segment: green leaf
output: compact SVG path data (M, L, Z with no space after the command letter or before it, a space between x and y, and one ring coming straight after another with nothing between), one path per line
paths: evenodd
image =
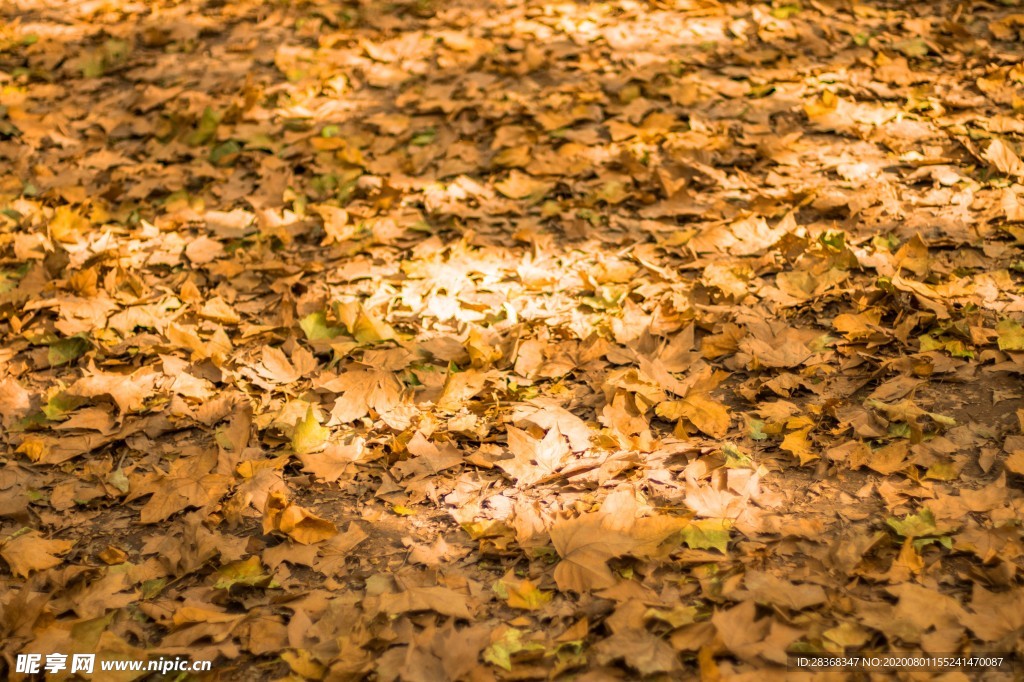
M55 421L61 419L68 413L76 409L83 404L87 402L87 398L71 395L62 391L51 396L46 404L42 407L42 411L48 420Z
M127 494L130 489L130 482L123 469L121 468L117 468L108 474L105 481L111 485L123 494Z
M409 143L414 146L425 146L433 143L436 137L436 130L432 128L428 128L415 134Z
M311 404L307 411L305 418L296 423L291 442L293 451L297 454L307 454L322 448L330 434L330 430L320 425L314 408Z
M924 508L918 514L914 515L909 514L902 519L893 518L887 519L886 523L898 534L903 537L912 538L921 538L940 535L935 524L934 516L928 508Z
M103 56L98 53L93 53L86 56L81 63L81 70L83 78L97 78L102 76L105 70Z
M1024 328L1014 320L1008 319L999 322L996 326L996 330L998 334L998 346L1000 350L1009 351L1024 351Z
M21 280L27 272L27 267L24 266L15 270L0 270L0 293L10 291L16 288Z
M47 357L48 361L51 366L57 366L71 362L83 355L91 348L91 343L81 335L77 335L72 337L60 339L49 344L49 348Z
M750 438L756 441L761 441L766 440L768 436L764 431L765 421L757 418L748 418L748 434Z
M754 468L753 462L749 455L741 450L733 443L728 442L723 445L722 450L726 457L726 462L725 466L728 468ZM762 439L766 437L762 434Z
M186 143L192 146L199 146L208 143L214 139L222 116L208 105L204 110L196 130L189 134L186 139Z
M798 13L802 10L802 6L799 4L787 4L776 7L771 10L771 15L775 18L782 20L785 20Z
M929 544L938 544L948 549L952 549L953 544L951 538L947 536L938 536L940 537L917 538L912 541L913 547L918 551L919 551Z
M315 312L303 318L299 323L308 340L313 341L330 340L341 334L345 331L343 327L333 327L328 325L325 312Z
M157 578L144 581L141 586L141 595L142 599L151 599L159 595L163 590L168 582L166 578Z
M507 671L512 671L511 659L514 654L525 651L545 650L543 646L535 642L522 642L523 631L509 627L499 639L491 644L483 653L484 660Z
M692 549L715 549L723 553L727 553L731 523L728 519L702 519L691 523L682 530L683 542Z
M209 157L210 162L215 165L224 166L230 165L241 151L241 146L236 140L228 140L215 146L211 151Z

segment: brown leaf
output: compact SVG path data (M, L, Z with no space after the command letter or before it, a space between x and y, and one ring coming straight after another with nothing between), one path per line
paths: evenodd
M302 544L313 544L325 541L337 535L337 528L332 522L317 516L308 510L288 502L286 497L283 493L275 491L271 493L264 508L263 525L263 530L265 534L275 531L281 532Z
M8 427L30 411L30 394L19 383L14 377L7 376L0 380L0 416L3 426Z
M810 584L795 584L765 572L757 571L748 571L744 578L744 586L749 592L752 598L759 603L776 605L795 610L800 610L824 603L826 599L825 591L818 585Z
M70 551L74 544L74 541L45 539L38 531L31 530L9 537L0 544L0 555L8 565L13 574L24 578L35 572L55 567L61 564L62 560L59 556Z
M714 438L722 438L728 432L731 420L727 406L712 399L708 396L696 395L690 395L682 400L662 402L656 407L656 413L665 419L676 420L683 418L688 419L697 429Z
M614 585L616 581L606 563L609 559L626 555L643 556L655 553L661 544L686 526L686 521L678 518L658 516L639 519L617 519L607 514L596 512L582 515L574 519L554 522L550 530L552 542L562 560L555 569L555 578L560 590L569 590L581 593Z
M600 641L594 649L597 661L605 666L616 660L622 660L632 669L645 676L661 673L681 673L681 665L675 649L660 638L643 630L631 629L613 634L612 636Z
M122 415L140 410L143 406L146 399L151 396L159 375L150 368L146 367L129 374L109 373L97 369L94 364L90 364L86 376L76 381L67 391L71 395L86 397L110 396L117 405Z
M432 587L414 587L396 594L381 594L381 610L393 615L403 613L419 611L433 611L437 613L463 619L471 619L471 614L466 597L451 589L439 586Z
M503 195L512 199L524 199L530 197L540 199L554 186L550 183L535 179L528 175L517 170L513 170L507 178L495 184L495 188Z
M303 471L311 473L319 479L329 482L335 482L342 478L348 472L352 471L354 463L358 461L362 455L364 448L364 441L360 438L356 438L348 444L330 443L320 452L301 454L297 455L303 466Z
M1001 641L1010 636L1019 635L1024 626L1024 589L1015 586L1006 592L990 592L975 582L970 605L972 613L962 616L962 622L984 642L992 642Z
M983 154L983 158L1003 174L1018 178L1024 178L1024 163L1011 147L1000 139L995 137L990 143Z
M558 471L572 453L557 426L547 432L543 439L532 438L526 431L513 427L507 427L508 447L514 457L495 461L496 465L507 473L521 485L530 485Z

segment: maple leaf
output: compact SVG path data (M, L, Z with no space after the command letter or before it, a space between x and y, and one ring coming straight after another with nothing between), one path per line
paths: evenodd
M347 559L351 554L353 549L368 539L367 533L356 522L351 522L345 532L337 534L316 546L318 550L317 557L313 567L323 575L331 576L342 573Z
M616 580L606 563L609 559L629 555L640 557L655 553L661 544L688 525L686 520L662 516L642 518L624 526L625 519L617 519L599 512L593 512L568 520L559 521L552 525L550 532L553 545L562 560L555 569L555 578L560 590L570 590L581 593L614 585Z
M324 376L314 382L315 387L341 394L336 401L331 412L332 423L348 423L366 416L371 409L379 414L386 414L400 408L402 403L402 389L393 372L377 370L351 370L338 375L330 375Z
M354 463L359 460L364 450L364 440L357 437L349 444L329 443L321 452L309 453L297 453L303 465L303 470L311 473L319 479L330 482L337 481L353 468Z
M1017 351L1024 351L1024 328L1014 320L1007 319L1001 321L996 325L996 329L998 336L998 346L1000 350Z
M1000 172L1004 174L1019 178L1024 178L1024 163L1016 153L1004 142L997 138L991 141L983 154L983 158L991 164Z
M540 590L533 582L527 579L519 581L507 576L494 584L494 592L511 607L526 610L538 610L551 601L554 595L550 592Z
M375 315L358 302L348 302L335 305L337 315L349 332L359 343L368 344L396 338L397 334L389 324Z
M432 611L457 618L470 619L471 614L466 597L451 589L441 586L414 587L395 593L381 595L380 609L392 615L414 611Z
M94 364L90 363L86 375L67 388L67 394L89 398L106 395L111 397L117 405L122 415L142 409L146 398L151 396L159 375L153 369L146 367L129 374L108 373L97 369Z
M552 184L535 179L517 170L513 170L506 179L495 184L495 188L505 196L514 199L524 199L528 198L539 199L551 189Z
M543 439L532 438L527 431L513 427L507 427L508 447L513 456L511 459L498 460L495 464L507 473L521 485L530 485L558 471L571 455L571 451L556 425L546 433Z
M466 401L483 391L487 383L497 376L495 372L485 372L472 368L463 371L449 374L445 381L441 394L436 403L437 408L451 412L457 411Z
M802 631L781 624L771 617L756 619L756 605L751 599L729 609L715 611L711 620L725 647L740 658L746 660L754 660L761 658L778 663L786 660L786 650L791 643L802 635Z
M10 427L13 422L28 413L31 407L30 394L19 383L14 377L6 377L0 381L0 417L5 427Z
M276 347L267 346L263 348L261 365L257 366L257 371L263 378L278 384L291 384L300 378L302 374L294 366L282 350Z
M974 632L982 641L993 642L1017 635L1024 629L1024 591L1019 587L1012 588L1007 592L991 592L975 582L973 587L970 607L972 612L963 617L964 624Z
M0 542L0 555L8 565L13 574L22 577L27 577L32 573L52 568L61 564L63 560L58 557L70 551L74 545L73 541L45 539L38 531L25 529L21 532L16 533Z
M685 398L677 401L668 401L658 404L655 411L658 416L672 420L687 419L698 429L706 434L715 438L722 438L727 434L730 424L729 410L726 406L705 396L697 395L689 395Z
M296 423L293 432L291 442L293 451L299 455L305 455L320 449L323 447L330 435L329 429L320 425L314 406L310 404L303 419Z
M657 673L681 673L681 666L677 652L669 643L654 635L643 630L631 629L616 633L599 643L595 649L595 654L600 663L607 664L617 659L623 659L628 666L644 676L653 675Z
M317 516L308 510L288 502L286 495L278 491L271 493L267 500L264 510L263 523L263 530L265 534L275 531L281 532L302 544L313 544L326 541L338 534L337 528L332 522Z
M218 579L213 588L229 590L237 585L252 587L268 587L272 585L272 576L267 574L259 557L253 556L245 560L228 563L217 570Z
M487 648L483 654L483 659L507 671L512 671L512 657L521 652L544 651L544 646L537 642L523 640L524 631L515 628L503 626L501 634Z
M728 550L728 545L730 538L731 521L724 519L702 519L692 521L682 529L682 538L686 545L693 549L715 549L725 554Z
M804 465L819 458L819 456L812 448L812 444L808 437L808 435L813 427L807 425L806 427L792 431L786 435L779 445L780 449L790 452L798 458L801 465Z
M125 501L129 501L151 494L152 496L140 511L140 521L144 524L158 523L189 507L203 507L221 498L226 492L230 483L230 477L211 472L216 451L210 451L206 456L184 456L173 462L167 474L159 471L131 482L131 492Z

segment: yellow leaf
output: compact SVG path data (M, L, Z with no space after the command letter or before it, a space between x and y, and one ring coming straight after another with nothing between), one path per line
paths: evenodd
M1015 351L1020 351L1024 350L1024 328L1014 320L1007 319L997 323L996 328L998 335L998 346L1000 350Z
M38 531L32 530L13 536L0 545L0 555L8 565L15 576L28 577L30 573L48 569L59 565L62 560L57 556L66 553L72 548L74 543L70 541L45 539Z
M335 310L337 315L353 337L360 343L373 343L396 338L397 334L389 324L369 312L361 303L355 302L336 303Z
M1016 450L1009 455L1004 463L1005 469L1009 472L1020 476L1024 476L1024 451Z
M495 184L495 188L503 195L512 199L541 198L551 189L552 185L546 182L535 179L524 173L513 170L507 179Z
M812 427L806 427L787 434L780 445L780 448L791 453L799 459L801 466L819 458L819 455L812 450L812 446L808 438L808 434Z
M728 550L728 545L730 538L730 530L732 523L727 519L700 519L692 522L682 530L683 541L692 549L715 549L725 554Z
M326 674L327 669L324 665L314 658L313 654L304 649L298 649L293 651L285 651L280 654L281 659L285 661L294 673L304 678L318 680L323 679Z
M389 324L363 309L356 320L352 333L357 342L364 343L373 343L396 338L396 332Z
M328 539L337 534L337 527L331 522L315 515L303 508L291 504L282 514L279 530L287 534L301 544L314 544Z
M322 448L330 434L329 429L320 425L314 407L310 405L304 418L296 423L291 442L293 451L299 455L313 452Z
M1019 178L1024 178L1024 163L1008 144L997 138L992 141L981 156L996 168L1001 173Z
M642 558L657 554L663 543L689 524L685 519L663 516L657 516L638 519L617 519L612 515L597 512L585 514L575 519L554 522L549 532L555 549L562 560L556 567L554 576L560 590L570 590L581 593L614 585L616 580L606 563L608 559L629 555ZM629 522L625 527L623 521Z
M89 228L88 220L75 212L68 206L61 206L56 209L53 217L49 223L50 234L54 240L66 243L73 243L78 241L83 233Z
M687 419L700 431L715 438L723 438L729 430L730 418L728 410L724 405L707 397L698 395L693 395L677 401L668 401L660 403L655 410L658 416L671 420Z
M272 582L272 576L267 574L258 556L253 556L245 560L235 561L225 565L218 569L217 573L219 577L213 589L230 589L237 585L259 587L268 587Z
M824 91L818 101L806 104L804 108L807 116L812 119L834 112L837 108L839 101L835 94L830 91Z
M264 509L263 528L264 534L277 531L287 535L301 544L313 544L329 539L337 534L337 527L330 521L317 516L308 510L288 502L286 496L278 491L274 491L268 498Z
M538 610L552 600L553 593L541 590L531 581L526 579L519 582L503 582L507 595L506 602L509 607L526 610Z

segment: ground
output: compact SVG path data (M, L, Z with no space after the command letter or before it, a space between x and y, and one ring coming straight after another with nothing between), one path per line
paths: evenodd
M811 679L1011 679L1023 653L1024 371L1024 121L1023 14L1017 3L837 1L489 2L0 0L0 647L8 679L22 679L17 654L94 653L103 661L175 656L214 661L212 671L168 678L240 680ZM798 656L991 656L1004 664L801 669ZM141 673L103 672L92 679L133 679Z

